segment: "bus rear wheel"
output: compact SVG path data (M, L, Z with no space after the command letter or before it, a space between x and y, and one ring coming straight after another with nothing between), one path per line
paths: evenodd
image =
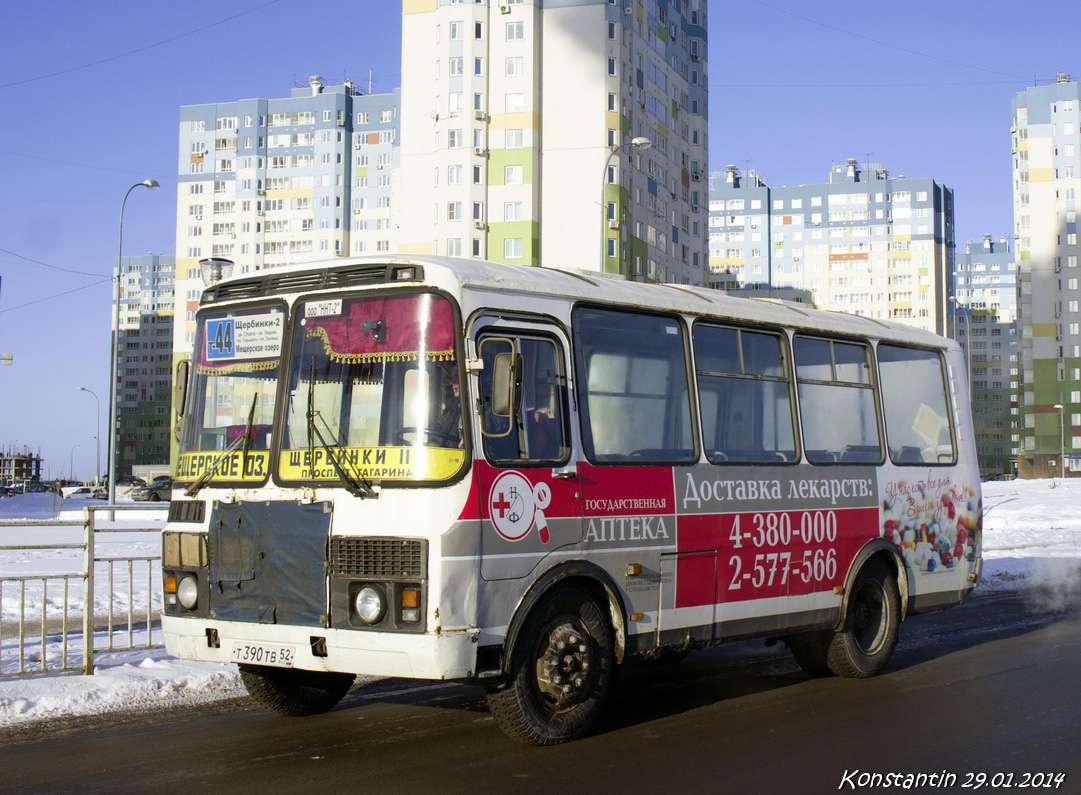
M334 707L349 692L356 675L350 674L241 665L240 670L241 679L250 696L261 706L269 711L288 717L303 717L323 713Z
M611 686L615 667L613 630L601 607L584 590L564 586L548 596L529 614L512 651L507 683L500 688L488 690L487 697L489 707L499 727L511 737L534 745L552 745L576 739L586 732L599 713L601 705Z
M878 561L871 561L860 570L855 579L849 599L843 629L834 635L829 647L827 660L830 668L837 675L849 678L866 678L879 674L887 665L897 642L901 608L899 590L895 577L884 564Z
M786 642L793 657L803 670L815 677L835 675L848 678L865 678L879 674L887 664L897 641L900 612L900 594L894 575L881 562L873 561L863 567L856 576L849 599L844 626L840 632L821 630L790 636Z

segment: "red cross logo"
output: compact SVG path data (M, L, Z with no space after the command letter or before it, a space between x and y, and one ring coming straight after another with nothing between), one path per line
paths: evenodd
M498 511L500 518L504 517L507 510L511 507L511 503L507 501L504 494L501 491L498 496L498 501L492 503L492 508Z

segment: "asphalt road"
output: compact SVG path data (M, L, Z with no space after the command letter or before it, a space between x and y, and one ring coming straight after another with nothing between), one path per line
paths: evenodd
M891 791L862 785L866 774L954 774L921 791L969 792L986 775L985 791L1045 781L1024 774L1066 774L1041 791L1081 792L1081 611L1036 607L1030 598L1015 596L975 598L949 611L909 619L887 673L871 680L812 679L799 670L782 647L765 648L761 642L735 644L695 653L679 664L626 667L619 687L592 736L551 749L522 746L505 738L488 715L480 688L392 679L356 688L331 714L288 720L255 709L244 699L216 706L217 714L168 713L153 718L124 716L76 723L43 739L22 735L0 750L0 790L7 792L376 792L607 792L611 791L784 792Z

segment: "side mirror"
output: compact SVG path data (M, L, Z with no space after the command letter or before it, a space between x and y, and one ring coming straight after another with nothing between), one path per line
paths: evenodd
M492 387L492 411L495 416L509 418L517 415L520 408L522 393L522 358L512 346L511 352L503 352L496 354L493 362Z
M501 438L509 435L516 426L514 419L518 413L522 397L523 362L515 340L507 338L489 337L481 342L481 355L491 362L490 394L485 396L488 401L489 420L496 418L506 421L504 428L502 423L497 423L497 428L489 428L487 420L483 432L485 436L491 438ZM492 346L496 352L485 357L484 346Z
M182 421L186 408L191 362L185 359L178 363L176 370L174 384L174 404L177 420L174 429L174 435L179 443L182 427Z

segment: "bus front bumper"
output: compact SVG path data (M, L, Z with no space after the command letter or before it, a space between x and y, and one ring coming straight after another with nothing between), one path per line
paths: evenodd
M177 658L225 663L233 662L369 675L441 680L471 679L475 673L478 630L469 629L413 634L235 622L196 618L162 616L166 651Z

